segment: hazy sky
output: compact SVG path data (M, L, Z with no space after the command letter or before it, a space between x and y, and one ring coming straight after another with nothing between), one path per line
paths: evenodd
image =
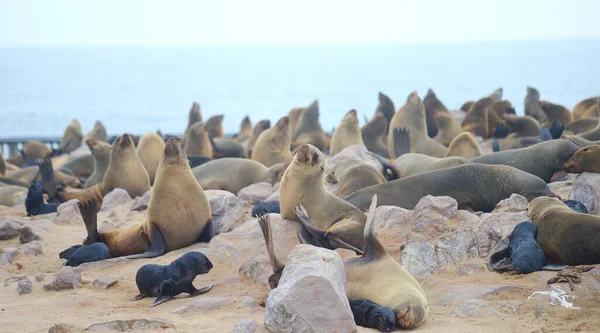
M544 1L518 0L489 1L485 0L425 0L397 1L355 0L332 1L322 0L286 1L249 0L179 1L140 0L68 1L64 0L0 0L0 46L33 45L188 45L347 44L414 42L544 39L556 39L600 37L600 0L548 0Z

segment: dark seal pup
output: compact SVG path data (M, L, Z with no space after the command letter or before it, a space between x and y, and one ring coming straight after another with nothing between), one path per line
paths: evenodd
M265 202L260 202L256 205L253 208L251 213L252 217L257 217L265 214L274 213L279 214L280 212L280 202L278 201L263 201Z
M575 200L567 200L563 202L566 205L571 209L576 212L586 214L588 214L588 211L584 204L580 202Z
M354 317L355 323L360 326L370 328L375 328L382 332L390 332L394 330L396 326L396 316L392 309L388 307L381 306L375 303L365 299L355 298L350 298L349 301L350 307Z
M544 253L536 241L537 233L537 226L533 223L529 221L525 221L516 225L510 237L509 246L505 249L499 252L493 254L490 258L489 269L501 272L517 272L523 274L528 274L537 271L542 270L545 264L545 258Z
M55 213L59 205L58 203L44 203L43 194L43 187L42 182L39 181L32 183L28 190L27 197L26 196L25 206L28 216L34 216L44 214Z
M207 273L211 270L213 266L209 259L202 252L192 251L186 253L168 265L147 264L142 266L138 271L136 275L136 282L140 294L132 299L133 302L149 296L158 297L149 305L152 307L168 301L174 296L178 295L185 292L193 296L202 294L207 292L211 289L213 285L206 286L198 290L191 284L197 275Z

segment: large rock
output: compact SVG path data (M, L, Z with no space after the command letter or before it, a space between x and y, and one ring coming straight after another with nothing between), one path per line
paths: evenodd
M518 213L507 213L483 214L480 218L481 223L479 225L476 231L477 239L477 245L480 257L488 257L490 250L494 248L502 238L509 236L516 225L521 222L528 220L528 216L523 212Z
M508 198L500 201L496 206L492 213L507 212L521 212L527 210L528 204L528 200L524 196L514 193Z
M83 222L79 209L77 205L78 201L77 199L72 199L58 206L57 211L57 215L54 221L57 223L82 224Z
M120 188L116 188L104 196L102 200L102 206L99 212L109 212L113 210L117 206L124 203L131 202L132 200L127 191Z
M0 265L3 265L12 264L12 263L14 259L19 253L19 249L17 248L8 248L4 249L0 249Z
M446 196L438 197L427 195L420 200L415 207L414 212L414 223L413 232L424 234L428 238L436 238L450 231L450 227L448 224L448 220L456 217L457 213L458 205L455 199Z
M6 219L2 219L4 220L0 220L0 240L6 240L14 238L19 237L21 245L33 241L41 239L39 233L40 227L34 226L33 227L22 222L11 221Z
M596 173L583 172L574 179L573 183L573 187L568 199L580 201L587 209L590 214L600 215L600 174Z
M160 320L136 319L130 320L118 320L107 322L93 324L86 328L85 331L99 331L110 330L117 331L121 332L135 330L133 331L142 330L146 330L162 328L163 329L170 328L174 328L174 325L168 322Z
M259 325L256 321L247 319L242 319L237 322L235 326L230 333L252 333L261 332L264 330L260 329L259 330Z
M550 183L548 185L551 191L556 194L565 199L570 197L570 192L571 192L573 188L573 181L575 177L572 177L573 179L569 179L564 181L558 181ZM576 175L570 174L569 173L568 178L569 178Z
M148 208L152 192L150 189L149 191L145 192L143 196L135 198L131 209L133 211L142 211L147 209Z
M401 256L401 264L415 279L419 280L438 272L438 266L436 256L436 251L434 245L429 242L426 238L418 234L410 233L407 238L407 242Z
M275 190L271 184L267 182L260 182L248 186L240 190L237 194L237 196L241 201L248 202L253 205L265 200L273 194Z
M474 231L469 228L464 228L455 231L440 238L438 240L436 244L436 249L438 266L440 270L444 269L446 266L463 261L469 258L473 258L478 256L477 237Z
M44 286L44 290L54 290L75 289L78 285L81 280L81 273L75 270L73 267L65 266L55 276L54 280Z
M279 283L278 287L270 292L267 300L264 325L272 333L284 332L305 333L330 332L344 333L357 331L346 295L346 278L342 260L337 252L304 244L295 247L287 258L286 265Z
M103 289L107 289L115 285L118 281L118 279L114 277L110 276L101 276L97 278L91 283L94 288Z
M220 190L206 190L205 192L211 208L213 226L216 234L218 234L232 231L236 227L242 222L245 216L244 204L233 194L231 192Z

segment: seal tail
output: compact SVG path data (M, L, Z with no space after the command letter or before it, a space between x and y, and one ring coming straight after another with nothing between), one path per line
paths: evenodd
M50 158L41 159L37 160L39 168L39 172L41 176L43 186L45 191L48 195L49 201L56 200L57 189L56 184L52 162Z
M97 230L97 205L96 200L92 199L82 204L81 201L77 203L88 234L88 238L92 244L101 240L101 236Z
M280 262L276 256L273 244L273 240L271 227L269 214L265 214L258 217L258 222L263 234L265 241L268 253L270 263L272 267L274 274L269 277L269 283L272 289L277 287L279 279L283 270L285 266L284 264Z
M373 196L371 205L367 214L367 218L364 231L365 245L365 249L363 257L372 258L377 258L382 256L387 253L383 246L375 236L374 226L375 216L377 204L377 194L373 195Z
M370 152L366 153L378 159L383 168L383 174L387 181L390 181L395 180L400 178L400 172L398 168L396 166L389 162L385 158L380 155Z
M394 128L392 133L393 137L394 149L397 158L405 154L410 152L411 143L410 136L410 130L406 128Z

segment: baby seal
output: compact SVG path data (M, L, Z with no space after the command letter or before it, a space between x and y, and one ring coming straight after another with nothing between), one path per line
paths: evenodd
M264 202L260 202L256 205L253 208L251 213L252 217L257 217L265 214L274 213L279 214L280 212L280 202L278 201L266 201Z
M525 221L516 225L509 239L509 246L505 249L499 252L493 254L490 258L489 269L501 272L517 272L523 274L527 274L541 270L545 263L545 258L544 253L536 241L537 233L537 226L533 223L529 221Z
M60 257L68 260L63 264L66 266L76 267L84 263L98 261L107 259L111 258L109 250L106 244L100 242L96 242L88 245L76 245L60 253L59 256Z
M395 314L391 308L381 306L366 299L352 298L349 301L350 307L356 324L363 327L374 328L382 332L390 332L394 330L396 326L396 318Z
M28 190L28 191L25 203L26 211L28 216L34 216L44 214L55 213L59 205L58 203L44 203L43 194L43 187L42 182L39 181L32 183Z
M197 290L193 285L193 281L197 275L208 273L213 266L209 259L202 252L192 251L186 253L168 265L147 264L142 266L138 271L136 275L136 283L140 294L130 300L136 301L146 297L158 297L149 305L152 307L168 301L173 297L182 293L187 293L193 296L203 294L209 291L212 287L212 284Z

